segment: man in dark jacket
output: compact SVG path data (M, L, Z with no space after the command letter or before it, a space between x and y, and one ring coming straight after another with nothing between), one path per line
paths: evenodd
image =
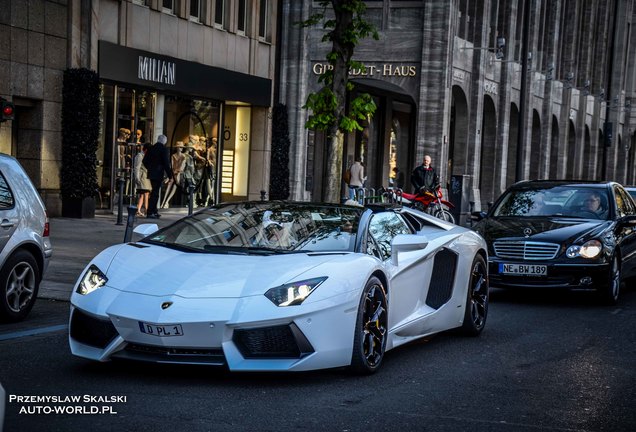
M439 182L439 178L434 168L431 167L431 159L430 155L425 155L423 163L414 169L411 176L411 182L414 188L414 192L417 193L428 191L433 191Z
M168 179L173 177L173 173L171 167L169 155L165 145L167 142L167 137L164 135L159 135L157 142L147 152L143 159L143 163L148 172L146 177L151 181L152 189L149 199L147 214L147 218L160 218L157 208L161 186L164 179L164 172Z

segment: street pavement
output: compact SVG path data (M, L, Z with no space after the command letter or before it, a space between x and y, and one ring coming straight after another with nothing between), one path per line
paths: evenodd
M53 248L53 254L41 284L38 297L50 299L68 301L75 283L81 273L92 258L107 247L123 242L126 228L127 216L124 208L123 225L117 225L117 214L98 214L93 218L82 219L66 218L50 218L50 237ZM187 209L183 208L161 210L162 218L158 219L135 218L134 226L147 223L156 223L160 228L166 226L187 215ZM140 239L139 235L133 234L132 240Z

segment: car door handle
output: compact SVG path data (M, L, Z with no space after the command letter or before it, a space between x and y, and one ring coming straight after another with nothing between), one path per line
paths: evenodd
M10 221L7 219L3 219L1 223L0 221L0 227L5 228L10 228L14 226L14 223Z

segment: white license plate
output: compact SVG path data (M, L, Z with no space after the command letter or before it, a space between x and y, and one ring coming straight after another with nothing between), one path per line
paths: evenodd
M162 337L177 336L183 336L183 330L181 324L160 325L152 324L138 321L140 332L150 335Z
M499 272L502 274L512 275L529 276L543 276L547 275L547 265L537 265L515 264L507 264L499 263Z

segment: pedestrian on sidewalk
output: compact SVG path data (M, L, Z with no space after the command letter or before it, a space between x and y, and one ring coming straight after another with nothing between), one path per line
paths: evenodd
M432 160L430 155L425 155L423 159L423 163L414 169L411 176L411 180L415 193L433 192L439 182L439 178L435 170L431 165Z
M358 189L362 188L366 179L364 172L364 167L359 159L356 159L349 169L350 173L350 179L348 184L349 190L349 198L353 200L358 199Z
M157 209L160 191L163 181L165 176L172 179L173 175L171 167L169 154L165 146L167 142L167 137L163 134L158 137L157 141L147 152L143 159L143 163L148 172L147 176L150 181L152 188L150 195L146 218L152 218L156 219L160 217Z
M151 143L145 143L142 147L142 151L138 152L134 159L135 181L136 189L139 196L137 206L136 216L146 216L149 205L149 196L153 186L147 176L148 172L143 163L143 158L151 147Z

